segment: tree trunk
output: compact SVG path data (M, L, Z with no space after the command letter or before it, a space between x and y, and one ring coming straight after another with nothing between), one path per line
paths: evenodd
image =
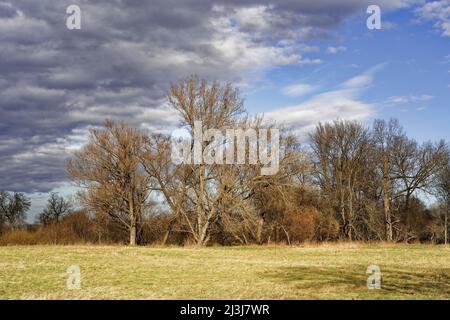
M341 194L340 205L340 212L342 219L342 233L344 238L347 237L348 233L348 229L346 217L345 213L345 209L343 201L343 197Z
M199 232L197 240L197 245L201 246L205 246L209 241L210 237L210 235L209 231L212 219L215 215L215 210L213 207L206 217L204 217L205 221L203 221L201 228L199 226Z
M286 229L285 229L283 225L281 225L281 227L285 234L287 239L288 245L291 246L290 238L288 233Z
M171 233L171 229L170 225L168 229L165 233L162 241L162 245L166 245L167 242L170 234Z
M348 204L348 237L351 242L353 239L352 233L354 216L353 207L353 189L351 186L351 176L350 174L348 185L348 191L349 195Z
M164 246L167 242L171 232L172 232L173 227L176 221L176 217L178 216L178 212L174 218L170 220L169 224L162 241L162 243Z
M209 239L208 228L209 230L209 221L206 221L201 230L197 240L197 245L200 246L204 246L208 243Z
M133 195L131 191L129 195L129 200L128 202L129 206L130 226L130 240L129 245L131 246L135 246L136 244L136 214L134 211L134 206Z
M262 233L264 224L264 220L261 216L258 220L258 222L256 234L256 240L258 244L262 244Z
M444 244L447 245L448 243L448 215L449 207L447 207L447 209L445 213L444 224Z
M383 179L383 203L385 219L386 235L386 240L388 241L392 241L393 239L393 235L392 224L390 206L389 195L390 191L388 178L385 172Z
M209 209L208 213L205 212L206 208L206 192L204 184L204 176L205 176L204 172L205 168L201 165L199 169L199 187L197 209L197 216L196 237L195 235L197 245L202 246L206 245L209 240L210 236L209 235L209 231L211 220L215 213L213 208Z
M137 223L133 222L130 227L130 240L129 245L131 246L135 246L136 244L136 224Z

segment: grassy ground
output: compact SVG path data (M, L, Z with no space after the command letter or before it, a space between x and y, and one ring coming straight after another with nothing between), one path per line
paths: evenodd
M0 247L0 299L450 299L450 247L423 245L384 245L340 244L302 247L238 247L178 248L99 246L32 246ZM382 288L378 290L369 290L366 285L366 270L369 265L379 265L382 273ZM81 270L81 290L68 290L66 286L67 268L72 265L78 265Z

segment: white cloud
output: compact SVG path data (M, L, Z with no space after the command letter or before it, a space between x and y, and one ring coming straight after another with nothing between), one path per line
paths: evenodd
M392 104L409 103L420 102L432 100L434 97L430 95L424 94L416 96L417 95L405 96L393 96L389 98L387 102Z
M297 62L301 65L314 64L321 64L324 62L320 59L313 59L305 58L301 58L301 55L300 57L301 59Z
M376 72L381 69L384 65L379 65L359 75L347 80L344 84L335 89L315 96L303 103L296 105L270 111L264 115L266 120L271 121L276 121L277 123L285 125L293 129L298 135L304 135L313 129L318 122L328 122L336 119L351 120L363 120L368 118L374 114L375 104L364 102L360 98L364 90L373 82L373 78Z
M330 46L327 48L327 52L331 54L336 54L340 52L344 52L348 49L347 48L343 46L333 47L334 46Z
M433 22L435 27L441 30L443 36L450 36L450 0L440 0L426 3L415 11L421 19Z
M259 6L239 8L235 10L236 12L233 17L239 26L257 30L260 31L270 30L272 22L275 18L267 9L269 7L262 5Z
M383 68L384 68L386 64L382 63L371 68L365 72L347 80L342 85L343 88L354 89L359 88L357 89L362 89L372 84L375 73L379 71Z
M283 88L282 93L287 96L294 97L296 97L308 94L313 92L318 89L314 86L307 84L294 84Z
M215 32L215 34L209 44L220 54L224 61L228 61L228 67L233 69L236 72L242 73L242 71L263 70L276 65L284 65L298 63L302 61L302 57L297 53L291 51L289 46L284 46L278 47L255 42L249 34L240 31L238 27L232 25L226 17L221 19L214 19L210 21L211 25Z

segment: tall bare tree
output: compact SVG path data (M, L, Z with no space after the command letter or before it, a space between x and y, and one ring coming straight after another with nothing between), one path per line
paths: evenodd
M145 140L144 134L137 129L128 126L122 123L117 124L107 119L104 129L92 129L90 133L89 142L67 162L67 168L71 178L85 188L84 200L88 206L95 211L104 212L129 231L129 244L134 246L137 242L137 236L143 213L146 209L149 192L149 181L140 163L140 158Z
M171 87L168 98L169 104L180 113L181 125L190 132L192 141L194 141L195 122L200 123L202 133L210 128L219 130L233 126L244 113L243 102L237 89L233 88L230 84L222 85L216 82L209 83L192 76ZM208 243L212 224L217 221L219 214L219 203L222 198L222 191L223 182L217 174L217 165L201 163L185 166L185 170L190 172L188 188L180 192L188 200L180 211L183 215L189 230L196 244L201 245ZM212 141L201 142L201 150L205 149Z
M388 123L384 120L376 119L373 124L372 137L376 150L375 154L377 166L381 174L381 185L383 201L383 206L386 232L385 236L387 241L393 241L393 224L391 210L391 202L394 195L393 185L399 178L394 171L394 148L399 145L399 141L406 139L402 128L396 119L391 119Z
M361 199L361 187L365 180L366 169L371 156L372 151L369 136L368 129L356 122L344 121L336 121L332 123L319 124L316 128L315 132L311 135L312 148L316 164L318 181L324 193L325 197L329 200L341 222L343 236L350 240L354 239L357 231L356 226L358 208L356 204Z
M279 173L272 175L261 175L261 163L250 163L249 158L251 137L247 136L243 141L236 137L228 137L219 143L212 138L202 138L201 147L202 152L218 143L232 151L236 150L239 143L248 145L244 161L238 165L225 164L225 153L223 163L192 163L176 165L170 160L171 142L170 137L158 136L151 136L147 138L146 151L143 161L144 167L151 178L153 190L160 192L171 211L171 217L168 231L163 240L164 242L174 226L178 224L178 231L184 232L190 235L193 242L199 245L206 245L214 232L229 235L240 243L261 242L264 222L263 205L259 205L257 199L263 190L282 191L287 182L293 183L294 168L299 168L299 155L284 143L286 151L280 161ZM237 129L244 133L251 127L257 135L261 128L269 129L272 125L263 125L261 118L252 119L245 115L242 101L237 90L228 84L223 85L216 82L209 83L193 76L171 87L168 99L171 106L180 113L181 127L187 129L190 155L195 153L194 135L200 123L202 133L211 128L221 131L228 129ZM287 137L281 139L287 142Z

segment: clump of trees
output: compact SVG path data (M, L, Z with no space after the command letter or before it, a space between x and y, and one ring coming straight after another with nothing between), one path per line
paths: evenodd
M272 175L261 174L262 163L250 163L248 151L245 160L238 165L198 163L175 164L171 158L172 138L168 135L147 132L124 124L106 120L104 128L91 130L88 143L67 162L68 175L82 188L79 197L82 210L74 210L71 203L56 194L51 194L47 207L39 216L40 226L35 227L35 234L52 234L47 241L70 243L79 239L83 242L102 243L125 242L131 245L154 243L164 243L206 245L216 243L221 245L277 242L294 243L305 241L359 240L364 241L431 241L448 243L448 215L450 204L450 179L449 150L444 141L419 143L408 137L397 120L375 120L371 128L355 121L336 121L329 123L319 123L310 136L309 143L301 146L297 136L284 127L280 131L279 171ZM244 134L249 127L258 131L275 127L275 123L265 123L261 117L251 117L246 114L239 91L230 85L204 81L192 76L171 87L167 101L180 115L180 128L185 128L192 141L196 124L201 123L203 131L212 128L224 131L229 128L240 128ZM213 137L205 138L201 146L202 150L210 150L219 142L234 151L238 144L251 144L250 137L240 141L228 136L226 140L217 140ZM0 201L3 213L13 199L1 194ZM424 205L423 200L428 193L438 200L435 206ZM30 204L23 200L22 210L14 209L21 218ZM188 145L193 152L195 143ZM0 221L7 216L1 213Z
M341 121L319 125L311 136L313 153L316 169L314 174L323 199L327 200L335 217L341 226L340 237L350 240L358 239L408 241L415 239L426 238L426 224L421 224L416 231L414 224L417 219L433 220L420 199L420 194L433 194L433 181L439 178L439 174L445 166L449 158L448 148L443 140L435 144L428 142L421 145L407 137L397 120L386 122L382 120L375 120L372 129L368 128L357 122Z

